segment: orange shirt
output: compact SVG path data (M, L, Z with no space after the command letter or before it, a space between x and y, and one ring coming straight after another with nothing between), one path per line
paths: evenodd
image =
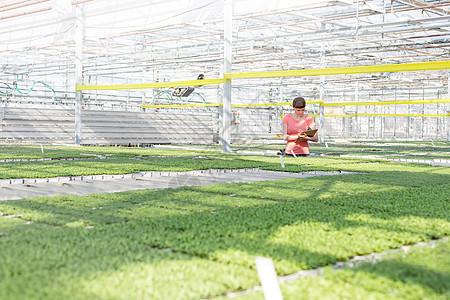
M300 121L295 120L292 114L284 115L283 122L285 124L287 124L287 135L298 135L302 131L306 131L315 122L311 116L305 114L304 118ZM309 146L307 141L296 143L293 141L287 141L286 150L286 154L292 154L292 150L296 154L309 154Z

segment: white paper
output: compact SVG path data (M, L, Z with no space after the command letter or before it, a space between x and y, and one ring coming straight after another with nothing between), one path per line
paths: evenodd
M255 260L257 270L260 281L263 291L264 296L266 300L283 300L282 295L277 276L272 259L264 257L256 257Z
M281 167L284 168L285 168L284 161L283 162L283 157L284 156L280 155L280 159Z

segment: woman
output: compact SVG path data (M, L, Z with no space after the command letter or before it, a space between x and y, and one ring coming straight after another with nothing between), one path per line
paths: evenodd
M293 105L294 113L292 114L285 115L283 119L283 137L285 141L287 141L285 152L286 155L291 155L295 154L295 156L309 156L309 148L308 141L318 142L318 133L316 132L314 136L310 137L301 132L311 129L316 129L316 126L312 117L305 114L305 109L306 103L304 97L298 97L293 100Z

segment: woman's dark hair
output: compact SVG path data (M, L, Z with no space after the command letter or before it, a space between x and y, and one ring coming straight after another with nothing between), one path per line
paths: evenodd
M305 99L302 97L296 97L293 101L293 107L296 108L305 108L306 104Z

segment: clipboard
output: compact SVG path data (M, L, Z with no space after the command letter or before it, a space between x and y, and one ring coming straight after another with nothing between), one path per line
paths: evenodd
M300 134L304 133L309 137L313 137L316 133L318 130L319 129L316 129L312 130L307 130L300 133Z
M316 133L318 130L319 129L315 129L313 130L309 130L303 131L299 134L304 133L309 137L313 137ZM298 143L302 141L298 141L298 139L294 142Z

